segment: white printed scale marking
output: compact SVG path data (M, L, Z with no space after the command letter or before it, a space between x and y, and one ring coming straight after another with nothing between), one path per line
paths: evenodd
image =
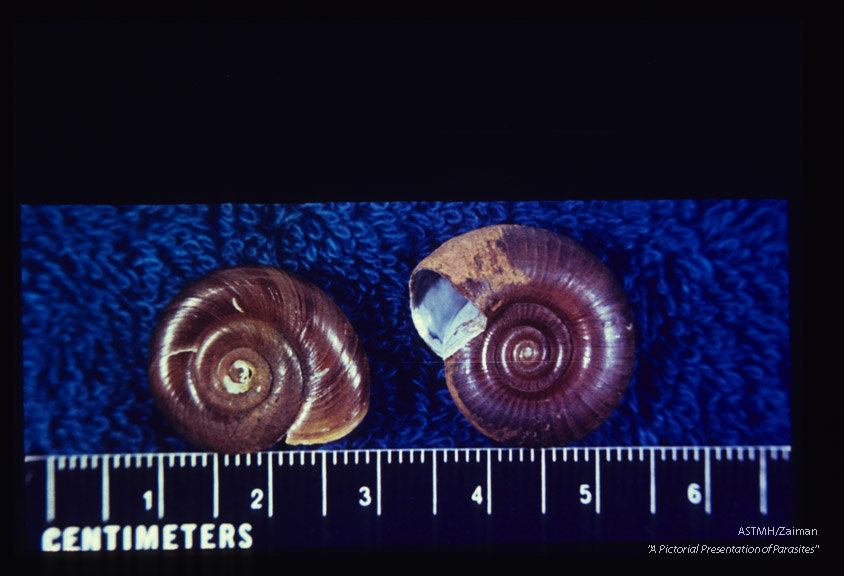
M54 456L26 456L25 462L45 462L45 500L46 522L57 522L56 484L59 472L100 468L100 479L102 487L101 518L105 524L111 517L112 468L156 468L156 512L159 519L165 519L165 458L169 468L182 467L207 467L207 453L169 453L165 454L118 454ZM791 448L787 446L762 446L758 447L639 447L639 461L643 462L648 451L649 509L651 515L657 515L657 451L661 460L700 461L699 451L703 451L703 499L705 514L712 515L712 499L711 456L714 452L716 460L756 461L758 466L759 511L763 516L769 513L768 461L789 460ZM430 452L432 483L432 516L438 515L439 464L446 465L451 462L483 463L485 467L485 485L486 515L493 516L493 479L492 458L495 451L498 463L503 461L502 450L508 451L508 462L513 462L514 449L490 449L479 448L462 450L444 449L417 449L409 451L409 462L414 463L414 452L418 452L420 464L425 462L426 452ZM550 452L552 464L558 462L557 452L562 452L562 462L590 462L590 452L594 451L594 508L597 515L601 514L601 487L602 481L601 452L610 463L614 452L618 462L633 461L633 448L559 448L539 449L539 514L546 515L548 510L547 456ZM360 464L362 452L364 464L370 464L370 454L375 454L375 508L377 517L382 515L382 452L386 452L388 465L392 463L392 450L355 450L351 451L331 451L333 464L337 463L338 452L342 453L344 465L349 463L351 452L355 466ZM296 466L295 452L289 452L287 464L283 452L255 453L255 466L266 466L266 514L271 519L274 514L274 467ZM321 482L321 511L323 518L329 515L327 451L310 451L310 464L315 465L319 454ZM212 515L216 520L220 514L220 454L210 454L212 467ZM248 468L253 465L252 455L230 457L224 454L222 465ZM299 453L298 465L305 466L307 457L304 451ZM524 451L518 448L518 462L524 462ZM529 453L529 461L534 462L535 452L532 448ZM399 450L396 457L400 465L404 460Z

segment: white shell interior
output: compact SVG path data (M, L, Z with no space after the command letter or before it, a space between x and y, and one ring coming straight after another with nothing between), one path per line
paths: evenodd
M421 337L436 354L445 360L472 339L485 330L487 321L483 314L447 280L434 272L422 269L415 274L411 295L411 313L414 324Z

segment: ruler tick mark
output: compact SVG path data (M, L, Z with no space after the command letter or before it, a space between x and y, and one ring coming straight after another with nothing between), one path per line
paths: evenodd
M164 479L163 456L159 455L158 459L157 474L157 478L158 518L161 519L164 517Z
M381 455L380 451L376 453L376 515L381 517ZM389 450L388 452L388 464L389 462Z
M540 455L541 459L541 514L544 515L546 514L546 451L542 450Z
M432 466L432 512L433 516L437 516L437 463L436 450L434 450L432 456L433 465ZM446 457L444 454L444 462Z
M596 514L600 516L601 510L601 501L600 494L601 496L600 488L601 490L600 469L600 458L598 454L596 454L595 461L595 498Z
M655 462L655 453L652 449L650 452L650 462L649 469L650 481L649 485L650 505L650 513L655 516L656 512L656 485Z
M107 455L103 457L101 484L101 518L104 523L108 521L110 517L110 479L108 467L108 457Z
M490 452L487 452L486 466L487 480L487 515L492 515L492 488L491 457ZM478 452L479 457L480 452Z
M274 504L273 499L273 471L272 456L270 455L267 460L267 510L268 518L272 518L273 514L273 508Z
M46 519L48 523L55 520L55 459L51 457L47 459L46 482Z
M709 515L711 514L711 472L709 451L705 451L705 465L704 469L705 477L705 513ZM697 452L695 449L695 457L697 456Z
M324 451L322 454L322 465L321 469L322 475L322 516L325 517L327 516L327 484L326 461L326 456Z
M767 485L767 462L764 451L760 453L759 470L760 503L760 513L767 516L768 512L768 503L767 498L768 494Z
M219 512L219 458L217 453L214 453L212 458L213 464L213 492L212 513L214 519L218 518Z

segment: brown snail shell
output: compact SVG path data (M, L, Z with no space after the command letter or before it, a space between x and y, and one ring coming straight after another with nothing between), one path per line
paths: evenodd
M194 445L223 453L245 453L268 448L282 440L291 445L325 443L341 438L353 430L365 416L369 402L369 368L365 351L343 312L324 292L301 278L269 266L225 268L206 276L181 292L168 304L153 334L149 374L151 390L159 407L179 433Z
M626 298L612 274L598 258L575 241L548 231L525 226L501 225L475 230L447 241L416 266L410 278L411 315L418 332L434 352L445 360L445 373L449 392L460 410L477 429L497 441L518 446L556 446L569 444L597 428L617 407L633 374L635 347L634 325Z

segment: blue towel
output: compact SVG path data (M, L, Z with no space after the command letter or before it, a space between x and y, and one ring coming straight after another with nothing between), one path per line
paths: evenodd
M570 237L592 250L620 280L632 306L638 337L635 375L621 405L601 427L575 444L580 446L729 445L790 444L790 414L788 201L758 200L697 200L426 203L422 202L131 206L59 205L21 205L21 252L24 437L26 454L121 453L191 450L155 408L147 383L148 342L160 311L179 290L208 272L237 264L274 265L303 277L328 293L348 316L368 352L373 392L368 416L352 434L327 446L336 449L496 446L464 420L446 389L442 362L421 342L409 315L408 280L415 265L448 238L482 226L509 223L542 227Z

